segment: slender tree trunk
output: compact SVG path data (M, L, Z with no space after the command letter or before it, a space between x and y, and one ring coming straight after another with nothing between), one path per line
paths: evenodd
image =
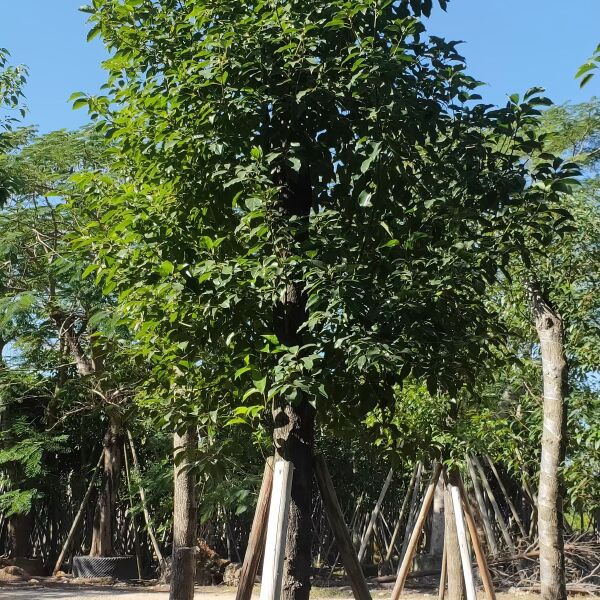
M529 283L529 289L531 305L540 344L543 373L543 424L542 445L538 499L538 525L540 552L540 575L542 600L566 600L567 596L566 590L563 529L564 524L563 509L563 485L560 471L565 455L566 429L566 400L568 385L568 368L564 346L564 327L562 319L543 294L539 285Z
M197 445L196 431L194 427L188 427L182 434L174 433L174 510L173 533L173 547L170 588L170 600L193 600L196 564L195 556L197 528L197 516L195 490L196 478L191 468L193 458L192 454Z
M461 561L459 544L454 514L452 508L452 500L449 489L446 488L444 497L445 507L451 507L444 511L445 523L446 565L447 581L448 588L446 596L447 600L465 600L466 594Z
M103 479L94 514L92 540L90 552L90 556L112 556L114 551L113 545L116 522L116 507L122 460L122 451L124 438L120 418L116 415L111 415L109 427L104 438L104 444Z

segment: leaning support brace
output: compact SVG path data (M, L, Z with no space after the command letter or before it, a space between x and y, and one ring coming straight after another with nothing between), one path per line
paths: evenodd
M471 541L475 554L480 576L485 590L487 600L496 600L496 596L489 569L486 557L481 544L466 492L459 475L458 484L465 517Z
M266 462L262 481L253 522L241 572L235 600L250 600L254 583L257 575L261 556L264 550L273 480L273 472L274 460L271 456Z
M356 600L371 600L370 594L347 528L343 516L332 481L325 462L322 456L318 455L315 459L315 474L328 520L335 537L344 566L349 577L352 589Z
M395 585L392 592L391 600L398 600L404 588L412 563L422 531L425 522L433 501L435 489L442 470L442 464L436 464L424 498L421 509L410 538L407 549L400 567Z
M53 571L53 575L60 571L61 567L73 541L76 531L83 516L85 508L90 496L95 482L99 473L104 458L105 450L103 449L82 501L79 509L74 519L64 544Z

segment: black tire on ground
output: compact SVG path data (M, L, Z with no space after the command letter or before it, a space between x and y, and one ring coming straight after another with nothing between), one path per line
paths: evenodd
M72 562L72 572L75 577L89 578L96 577L111 577L117 579L124 580L137 579L138 575L136 561L135 557L131 556L109 557L81 556L74 556Z

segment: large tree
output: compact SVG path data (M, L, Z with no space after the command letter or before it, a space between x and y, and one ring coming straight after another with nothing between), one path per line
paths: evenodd
M75 106L87 105L119 153L112 175L81 178L89 199L105 216L82 233L99 255L97 275L109 289L121 290L121 306L153 355L164 343L181 344L180 361L200 372L227 356L246 391L237 410L242 416L273 402L275 446L281 456L295 464L283 590L286 598L305 599L310 591L310 509L315 408L324 420L350 425L374 407L393 407L395 388L409 373L426 380L430 391L452 394L474 377L476 365L491 357L503 334L484 300L484 291L515 252L526 252L522 229L548 227L560 180L570 173L551 157L531 174L519 158L541 145L536 132L538 105L547 102L533 90L521 101L515 97L502 109L477 104L476 82L466 74L455 44L426 36L419 15L432 9L428 2L288 2L95 0L90 8L93 34L101 34L112 55L105 63L110 75L107 97L75 97ZM173 428L178 429L181 411L173 411Z

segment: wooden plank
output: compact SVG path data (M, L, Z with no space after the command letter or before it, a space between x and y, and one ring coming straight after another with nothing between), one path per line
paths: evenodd
M423 501L422 506L407 546L407 549L399 569L397 580L392 592L391 600L398 600L403 590L422 531L423 527L432 504L436 486L441 473L442 468L441 464L436 464L426 492Z
M273 478L274 457L269 457L266 462L254 517L238 585L236 593L236 600L250 600L252 592L265 544Z
M275 461L273 476L271 499L269 509L262 580L261 585L260 600L280 600L283 572L283 568L288 522L293 472L293 463L282 459Z
M376 521L381 511L381 508L383 501L391 483L393 476L393 469L390 469L383 486L375 506L371 514L368 526L362 540L358 554L358 559L361 564L364 559L368 544L372 535Z
M343 516L327 466L322 456L318 454L315 458L315 473L328 521L336 539L343 564L348 574L354 595L357 600L371 600L371 596L347 527L344 521Z
M467 600L476 600L476 591L474 581L472 565L468 544L466 532L464 516L461 504L461 500L459 488L452 481L452 475L446 481L452 501L452 507L455 518L456 527L462 566Z
M475 553L476 559L486 595L487 600L496 600L495 592L487 560L480 541L469 501L461 479L459 474L458 481L458 485L465 517L472 545Z

